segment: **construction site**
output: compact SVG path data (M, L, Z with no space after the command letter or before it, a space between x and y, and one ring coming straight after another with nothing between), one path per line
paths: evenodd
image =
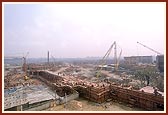
M4 111L164 111L165 102L164 101L165 96L164 81L164 55L145 45L141 43L137 42L141 46L146 48L146 50L151 50L157 54L155 62L151 56L136 56L126 57L122 56L122 49L118 47L116 42L114 41L108 50L102 58L98 60L89 60L85 59L81 60L74 60L69 62L61 61L56 61L48 50L46 58L47 57L45 62L37 63L31 63L26 60L28 60L27 56L28 54L22 57L23 63L21 66L16 65L14 66L6 64L4 68ZM113 59L109 58L112 53L114 55Z

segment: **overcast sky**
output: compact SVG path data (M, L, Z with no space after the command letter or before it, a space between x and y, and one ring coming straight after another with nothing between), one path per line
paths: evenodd
M82 57L103 56L115 40L117 44L118 52L119 52L121 47L123 51L122 56L149 55L155 55L157 54L144 47L136 43L138 41L164 54L165 36L165 24L166 14L165 3L53 3L51 4L4 4L4 52L5 56L17 55L26 54L26 52L30 52L29 53L28 57L47 57L47 51L49 50L51 55L57 58L71 57ZM110 57L114 56L114 49Z

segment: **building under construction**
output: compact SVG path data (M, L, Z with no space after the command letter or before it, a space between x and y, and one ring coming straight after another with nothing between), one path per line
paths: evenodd
M158 55L156 58L157 66L160 72L164 72L164 55Z
M132 56L130 57L124 57L125 63L129 64L133 64L144 63L150 64L154 62L153 59L153 57L151 56Z
M146 109L147 110L162 110L164 107L164 97L163 93L157 91L156 93L154 88L151 89L149 87L145 89L145 88L139 89L141 90L136 90L132 87L128 86L124 86L113 84L112 83L108 81L92 83L87 81L81 80L79 79L72 81L72 79L70 80L63 79L59 76L46 71L41 71L35 72L37 71L33 72L36 75L38 75L37 78L42 79L43 79L43 83L44 82L54 90L56 90L57 89L55 84L57 84L59 86L67 86L71 87L79 93L79 96L83 97L91 101L93 101L97 103L102 103L108 100L109 99L119 100L123 102L131 104L131 105ZM150 89L150 93L148 90Z
M128 104L132 107L136 107L141 108L145 110L160 111L164 111L164 92L159 89L156 84L158 79L158 75L156 81L152 81L146 85L146 81L141 78L139 80L138 77L143 74L134 74L134 72L130 73L125 66L122 72L119 67L122 67L122 63L120 66L120 59L122 51L120 51L119 56L117 56L116 47L117 49L116 42L114 42L106 53L102 60L100 60L98 65L90 64L76 64L68 63L58 64L54 61L49 60L49 52L47 52L47 63L39 64L32 63L28 64L24 63L23 68L24 72L19 73L20 69L15 69L11 71L6 68L5 70L10 72L6 73L4 81L5 85L5 97L4 104L5 106L4 111L12 111L10 110L18 111L37 111L42 110L63 104L66 104L70 101L81 97L87 100L100 104L104 103L108 101L116 101ZM131 57L125 57L126 63L123 65L127 65L132 64L131 68L132 67L136 67L138 71L142 68L151 66L151 68L157 68L157 66L149 65L149 63L152 63L152 56L145 56L137 57L133 56ZM114 47L114 61L112 66L105 64L106 60L107 60L110 53ZM145 63L143 65L139 65L136 63ZM26 62L26 58L24 58L24 62ZM102 69L107 67L109 69Z

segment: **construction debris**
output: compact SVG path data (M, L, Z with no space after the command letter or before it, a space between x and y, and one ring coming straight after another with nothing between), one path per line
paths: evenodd
M159 75L162 81L162 77L155 72L156 67L151 64L133 64L129 66L129 64L124 64L121 70L117 64L117 68L115 68L116 64L112 64L95 66L91 64L82 64L80 61L79 64L70 64L66 63L61 65L51 64L48 59L47 64L30 64L24 65L24 69L26 72L26 74L15 68L11 72L10 69L6 69L5 76L5 89L6 93L10 89L14 88L22 87L21 91L25 91L24 99L18 98L17 102L9 99L11 95L15 98L17 93L21 96L24 94L16 91L14 94L5 93L5 110L9 110L14 107L21 108L16 110L42 110L44 106L46 107L50 107L55 104L58 106L63 103L65 110L78 110L82 111L85 107L81 102L73 99L81 97L95 103L93 105L104 110L111 110L110 106L114 103L123 104L131 108L136 107L142 108L146 110L164 110L164 94L160 89L164 90L153 82L158 82L158 79L151 81L149 75L152 75L157 78L159 78L155 76ZM49 87L44 91L43 85ZM14 102L13 105L8 101ZM114 68L115 72L111 70ZM146 70L143 68L147 68ZM36 89L38 86L38 90ZM141 70L143 71L136 71ZM129 58L128 57L127 62Z

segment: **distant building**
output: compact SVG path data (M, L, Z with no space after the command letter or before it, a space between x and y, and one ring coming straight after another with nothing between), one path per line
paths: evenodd
M160 72L164 72L164 55L158 55L156 58L156 60L157 66Z
M124 59L125 63L129 64L133 64L144 63L149 63L147 64L152 63L153 63L153 57L151 56L132 56L130 57L124 57Z

